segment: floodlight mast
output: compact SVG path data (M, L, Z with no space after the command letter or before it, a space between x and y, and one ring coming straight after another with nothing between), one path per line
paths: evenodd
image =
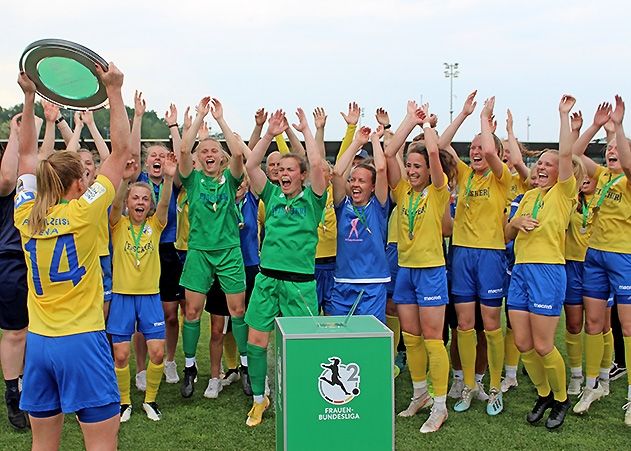
M450 123L453 122L453 80L458 77L459 73L458 68L460 63L444 63L444 72L445 78L450 78Z

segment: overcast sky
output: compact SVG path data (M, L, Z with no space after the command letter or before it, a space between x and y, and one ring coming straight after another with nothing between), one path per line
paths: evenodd
M133 104L133 89L143 90L149 107L162 115L171 101L177 104L181 115L186 105L194 106L202 95L216 96L223 102L227 121L234 130L248 137L253 124L253 112L259 107L285 109L292 121L297 105L309 110L323 105L329 115L325 139L340 140L345 125L339 113L354 99L365 109L364 123L373 127L375 108L387 108L394 126L402 119L407 99L429 101L431 110L439 116L439 130L449 123L449 81L443 74L443 62L460 63L459 77L454 80L454 117L469 92L478 88L478 107L455 138L467 142L479 128L479 111L484 98L495 94L499 136L504 136L505 112L508 106L514 112L516 136L525 141L527 133L526 118L530 118L530 141L558 141L558 101L565 92L574 94L588 124L598 103L620 93L631 107L631 7L626 1L541 1L518 2L494 0L390 1L379 0L259 1L142 1L58 2L34 0L2 4L3 39L0 45L0 106L7 107L22 101L16 82L19 58L26 45L41 38L63 38L83 44L115 64L125 73L124 97L127 104Z

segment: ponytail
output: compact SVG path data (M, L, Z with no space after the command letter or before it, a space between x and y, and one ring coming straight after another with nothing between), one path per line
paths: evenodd
M55 153L48 158L40 161L36 170L37 186L37 193L32 210L29 217L29 229L32 235L40 234L46 229L46 217L50 208L58 203L63 197L71 185L74 181L83 177L84 172L83 165L78 155L75 152L63 151Z

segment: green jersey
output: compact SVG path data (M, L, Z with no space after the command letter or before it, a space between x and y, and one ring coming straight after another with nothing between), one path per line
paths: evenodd
M229 169L225 169L219 180L205 174L201 171L193 170L188 177L184 177L180 174L181 181L186 190L189 204L189 218L190 228L188 245L189 249L208 251L227 249L240 245L238 222L236 215L235 204L236 191L240 183L231 173Z
M260 263L262 268L305 274L313 274L315 270L315 253L318 240L317 228L321 220L327 197L325 192L322 196L315 195L310 187L306 188L294 198L287 199L279 186L272 183L268 180L260 196L265 204L265 235L262 246Z

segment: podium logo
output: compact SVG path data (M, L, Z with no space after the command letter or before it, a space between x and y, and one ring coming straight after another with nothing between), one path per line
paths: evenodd
M328 402L335 405L342 405L348 403L360 394L360 367L355 363L343 364L339 357L329 357L328 362L319 364L323 370L318 380L318 386L321 396Z

